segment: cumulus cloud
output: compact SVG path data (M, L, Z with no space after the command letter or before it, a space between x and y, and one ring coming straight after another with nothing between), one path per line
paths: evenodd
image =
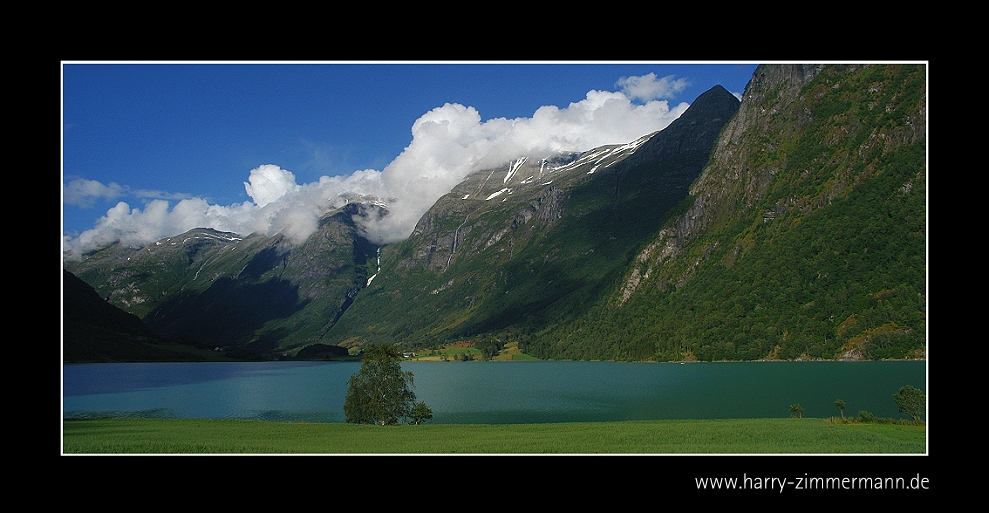
M63 248L71 255L117 241L139 246L201 226L244 234L258 232L268 234L283 233L295 242L302 242L317 229L319 217L357 197L376 197L387 205L388 216L357 219L370 239L383 244L407 238L418 220L434 202L472 172L501 165L517 157L565 151L585 151L601 145L624 143L665 128L688 108L687 102L673 106L657 97L667 97L685 87L685 82L651 74L640 77L626 77L618 82L622 92L589 91L583 99L564 108L544 105L528 118L494 118L485 121L474 107L451 103L433 109L416 120L411 129L412 141L384 170L358 170L349 175L320 178L317 182L298 184L292 172L270 164L251 170L244 188L253 201L228 206L212 205L200 198L185 198L169 210L167 201L153 200L142 209L132 209L123 201L106 213L91 230L63 239ZM88 180L66 186L66 201L77 201L86 194L67 194L70 188L89 191L89 196L115 197L121 186Z
M249 182L244 183L247 194L251 197L258 206L262 207L277 200L285 195L298 189L294 174L275 165L262 165L250 172Z

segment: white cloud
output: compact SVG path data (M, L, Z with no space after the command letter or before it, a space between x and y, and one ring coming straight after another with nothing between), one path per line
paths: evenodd
M131 196L148 199L183 200L193 198L190 194L174 193L144 189L133 189L128 186L120 185L116 183L104 184L98 181L79 178L63 184L63 194L62 199L64 204L90 209L97 200L103 199L110 200L126 196Z
M623 93L633 100L651 101L655 99L672 98L691 84L686 78L675 79L673 74L657 80L655 73L650 73L642 76L623 77L615 83Z
M298 188L294 174L275 165L268 164L259 167L251 171L249 181L244 183L247 194L251 197L258 206L262 207L282 197Z
M120 197L125 194L126 188L116 183L104 184L95 180L79 179L75 179L63 185L63 194L62 199L64 204L82 207L90 207L98 199L112 199Z
M244 188L253 201L228 206L212 205L200 198L184 198L169 211L167 201L153 200L141 211L121 202L98 220L94 228L74 237L63 238L63 248L75 255L119 240L139 246L201 226L244 234L258 232L270 234L281 233L300 243L317 229L319 216L359 195L381 198L388 206L389 214L382 219L358 219L371 239L380 242L393 242L407 237L425 211L471 172L504 164L518 157L562 151L585 151L600 145L625 143L666 127L686 110L689 104L681 103L671 108L667 101L654 98L682 89L685 82L666 77L657 81L654 74L641 77L628 77L618 81L623 92L589 91L584 99L565 107L543 106L529 118L496 118L483 121L479 112L472 107L449 103L423 114L411 127L412 141L384 170L360 170L344 176L322 177L316 182L298 185L294 173L271 164L252 169ZM66 202L97 196L110 197L124 188L114 183L106 186L91 180L74 181L65 187ZM643 103L633 103L633 99L647 100Z

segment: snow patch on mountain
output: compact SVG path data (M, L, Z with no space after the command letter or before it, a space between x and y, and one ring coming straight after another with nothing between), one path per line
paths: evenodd
M504 193L508 192L512 189L508 188L504 188L492 194L486 198L486 201L494 198L499 196Z
M508 184L508 182L521 166L527 159L527 157L522 157L516 161L512 161L510 164L509 170L507 174L504 179L504 183Z

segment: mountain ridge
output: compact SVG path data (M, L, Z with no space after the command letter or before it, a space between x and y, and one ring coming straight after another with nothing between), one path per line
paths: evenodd
M353 216L383 215L385 207L353 202L322 217L318 233L297 247L282 238L194 232L181 245L174 236L142 249L104 248L80 262L64 262L114 303L138 314L161 334L210 340L280 358L295 356L307 347L357 347L382 340L417 349L455 342L473 344L490 356L510 342L540 359L685 360L914 357L924 354L926 295L924 287L926 83L923 65L764 65L756 69L741 102L718 85L703 94L668 128L635 141L566 154L520 156L501 166L472 173L428 209L406 241L379 246L364 238ZM810 228L833 234L829 241Z

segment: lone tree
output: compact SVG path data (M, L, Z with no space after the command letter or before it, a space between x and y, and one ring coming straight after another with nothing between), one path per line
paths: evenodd
M410 418L416 399L413 389L413 373L401 369L401 355L396 348L389 344L370 345L365 351L360 370L349 378L344 404L345 422L387 425L398 424L401 419Z
M897 394L893 394L893 398L900 412L905 412L911 415L914 421L918 421L926 410L926 396L922 391L914 387L908 385L901 387Z
M843 417L844 419L844 414L843 412L845 408L846 404L843 400L839 399L835 401L835 407L840 411L842 419Z

